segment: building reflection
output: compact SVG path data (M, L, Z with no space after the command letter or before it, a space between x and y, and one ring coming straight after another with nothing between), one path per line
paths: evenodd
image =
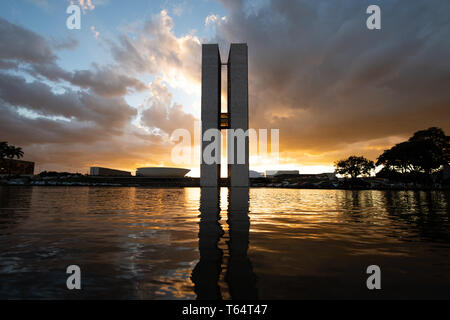
M229 235L228 248L229 254L227 268L225 272L225 281L229 289L230 298L235 300L246 299L257 299L256 277L254 274L248 254L250 221L249 216L249 189L240 187L228 189L228 215ZM223 252L219 247L219 242L224 233L220 223L220 190L216 188L202 188L200 202L199 245L200 259L192 273L192 279L198 300L222 299L219 283L222 270Z
M218 300L222 298L218 283L221 272L221 267L223 252L217 245L224 232L219 222L220 218L220 211L219 200L220 202L219 188L201 188L200 206L199 245L200 259L192 273L192 280L195 286L195 292L197 295L197 299L203 300L207 300L211 299Z
M253 272L251 263L247 253L249 245L249 231L250 227L249 208L249 189L241 187L239 188L230 188L228 196L228 218L227 222L229 226L229 243L228 241L229 255L227 273L225 278L229 288L231 298L235 300L242 300L257 299L256 278Z

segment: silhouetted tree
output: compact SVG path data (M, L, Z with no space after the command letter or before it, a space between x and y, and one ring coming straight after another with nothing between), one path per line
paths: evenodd
M377 159L376 165L382 165L387 170L399 172L403 174L409 173L416 174L424 173L428 175L445 165L450 163L450 137L445 135L442 129L434 127L425 130L417 131L408 141L397 144L390 149L386 150Z
M418 172L420 169L415 158L416 158L417 154L416 145L407 141L397 144L390 149L384 151L382 155L379 156L377 160L376 165L382 165L385 170L399 172L403 174L413 172Z
M22 150L22 148L13 146L8 144L7 142L0 142L0 159L2 159L7 158L12 159L16 157L18 159L22 158L24 154Z
M10 167L9 165L5 165L5 163L4 159L6 158L11 159L15 158L19 159L23 157L24 153L20 147L17 147L10 145L6 142L0 142L0 172L8 172L10 175Z
M441 128L432 127L428 129L417 131L408 141L415 145L416 149L421 151L418 154L417 164L426 174L431 174L433 170L438 169L442 166L450 164L450 136L447 136Z
M335 164L336 168L335 173L340 174L346 176L350 176L353 180L359 176L368 176L375 168L374 162L365 158L361 156L351 156L347 159L338 161Z
M9 147L7 142L0 142L0 159L4 159L6 157L8 148Z

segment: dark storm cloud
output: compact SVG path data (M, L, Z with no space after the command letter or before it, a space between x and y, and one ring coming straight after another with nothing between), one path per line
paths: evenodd
M139 80L116 72L114 66L99 66L95 64L92 66L91 70L76 70L73 72L69 72L64 70L57 65L52 63L53 64L35 64L26 69L28 73L38 78L43 77L51 81L57 82L63 80L81 88L88 89L99 95L107 97L122 96L128 93L132 90L137 91L142 91L147 88L145 84Z
M56 170L76 172L86 172L87 168L95 163L120 168L126 168L133 167L136 161L145 164L150 159L159 162L164 160L168 149L159 136L132 133L128 135L118 135L114 132L107 131L103 127L89 123L76 121L52 120L44 118L31 119L18 114L17 109L0 102L0 136L3 141L7 141L23 147L27 159L36 162L38 172L45 170Z
M138 80L116 73L113 67L100 67L94 66L92 70L70 72L59 67L53 50L72 49L78 44L73 40L52 42L35 33L0 18L0 69L4 70L0 74L0 140L23 146L27 152L27 158L46 161L43 165L53 163L65 155L68 163L86 166L81 161L82 157L76 158L73 150L78 146L80 154L83 147L100 150L103 144L115 150L131 121L136 115L136 110L128 105L122 96L127 93L128 88L142 90L146 87ZM64 81L85 90L78 90L74 87L56 91L51 83ZM26 80L24 74L30 75L31 79ZM9 73L14 71L19 73Z
M13 70L17 70L19 66L17 65L19 64L13 61L4 60L0 60L0 70L8 70L12 69Z
M417 130L438 125L449 133L450 81L450 24L449 20L450 2L434 0L348 0L344 1L318 0L282 0L252 1L223 0L227 18L215 19L209 27L215 27L216 37L203 42L217 42L221 44L222 60L226 61L229 42L247 42L249 46L250 123L253 128L280 128L281 153L288 153L291 163L331 163L339 157L355 153L374 157L397 138L406 138ZM158 128L167 133L193 122L193 117L183 112L181 106L173 102L166 85L189 92L200 92L201 42L194 34L175 36L172 17L164 10L143 23L143 28L131 36L119 35L116 41L106 40L116 65L106 66L94 65L88 70L67 71L58 65L56 50L73 49L77 44L69 39L61 42L46 39L31 31L0 18L0 138L25 147L26 152L42 163L69 163L74 167L85 167L96 160L106 165L117 163L122 168L132 168L135 164L162 163L170 156L170 145L162 138L135 127L130 123L136 113L122 98L127 92L144 90L146 86L134 75L154 75L158 79L149 86L151 98L141 111L141 125L150 128ZM366 6L377 3L382 9L382 30L369 31L366 27ZM31 110L40 117L34 118L24 116L22 108ZM73 85L64 91L57 91L48 83L55 83L59 86ZM53 117L65 117L69 122Z
M408 137L416 130L435 125L450 131L450 118L447 113L450 106L450 91L447 87L450 79L450 23L448 17L450 2L433 0L405 1L376 1L382 12L382 29L374 31L366 29L366 9L373 1L352 0L348 1L302 0L292 1L272 0L255 11L248 10L248 2L221 1L228 11L227 18L216 23L217 40L224 48L231 42L247 42L249 46L250 114L251 126L280 128L281 143L284 150L322 152L342 148L349 144L392 136Z
M11 23L0 17L0 59L20 60L21 61L31 63L51 63L55 61L56 57L52 51L52 50L45 38L29 30L17 25Z
M113 96L117 95L121 96L127 94L129 88L133 88L138 91L142 91L146 89L146 85L137 79L116 73L111 67L100 67L94 64L93 71L89 70L79 70L74 72L70 80L72 84L85 88L90 88L99 95L106 96Z
M0 127L0 137L5 141L10 141L21 146L29 146L35 144L49 144L54 143L59 145L84 142L87 143L93 143L97 141L109 139L110 135L103 128L93 125L76 121L52 120L44 118L39 118L33 119L23 116L18 113L16 108L10 107L0 101L0 123L3 123Z
M26 158L37 162L38 170L63 170L76 171L94 164L122 168L130 168L151 163L161 163L170 157L170 144L159 135L155 135L133 125L132 121L137 115L136 109L129 106L123 97L131 90L140 92L149 88L139 80L123 73L125 69L115 65L101 65L93 64L89 70L66 71L58 65L55 50L71 50L77 46L77 41L69 38L65 41L48 40L37 34L0 18L0 71L0 140L22 146L26 154ZM170 109L179 109L179 105L172 105Z
M106 97L117 96L121 96L127 94L129 89L133 89L137 91L145 90L146 86L140 80L115 72L117 67L111 66L106 66L100 67L94 64L91 70L76 70L72 72L67 71L58 66L56 54L52 50L73 49L79 44L76 39L69 37L67 39L57 40L54 39L48 40L34 32L17 25L13 24L0 17L0 69L18 69L20 64L27 64L20 69L36 77L43 77L51 81L59 81L63 80L85 89L89 89L98 94Z
M57 95L53 93L50 87L46 84L35 81L30 83L26 82L24 78L17 76L0 73L0 99L13 106L22 107L27 108L45 116L63 116L70 119L72 117L83 119L89 119L86 108L83 108L75 92L68 92L64 94Z
M107 130L111 130L122 127L131 120L136 113L135 109L129 107L122 98L107 98L80 91L74 91L67 89L65 93L57 94L52 91L51 87L46 84L37 81L31 82L26 82L24 78L17 76L0 73L0 99L8 104L13 106L26 108L44 116L62 116L68 119L74 118L79 121L86 121L95 123L102 126Z

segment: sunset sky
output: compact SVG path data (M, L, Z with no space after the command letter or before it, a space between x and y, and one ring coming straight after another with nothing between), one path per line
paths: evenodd
M268 169L298 169L303 173L332 171L333 162L353 154L365 156L373 160L385 149L409 137L418 130L437 125L450 134L450 1L444 0L299 0L295 1L275 0L198 0L160 1L78 0L72 2L82 7L81 30L69 30L66 26L68 0L2 0L0 4L0 140L23 148L26 160L36 161L36 171L52 170L87 173L89 166L102 166L132 171L141 166L178 166L191 168L193 177L199 174L199 163L176 165L171 162L171 133L178 128L192 130L200 115L201 43L220 43L222 61L226 61L230 43L247 42L249 51L249 108L250 128L280 129L280 158L278 163L253 155L250 165L251 169L261 171ZM382 30L368 30L366 8L372 4L380 5L382 14Z

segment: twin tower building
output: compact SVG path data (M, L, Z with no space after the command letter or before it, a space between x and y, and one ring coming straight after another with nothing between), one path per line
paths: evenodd
M221 140L219 136L204 135L208 130L219 133L223 130L227 130L228 182L229 187L249 187L249 140L247 134L241 135L248 132L249 121L248 116L248 49L247 44L231 44L227 63L222 63L218 44L202 44L202 84L201 107L202 133L202 157L200 175L200 183L202 187L220 187L221 157L220 153L221 147ZM228 104L226 111L222 112L221 98L222 92L222 65L227 66L227 98ZM213 141L216 146L212 155L215 161L205 161L205 154L212 151L210 146Z

